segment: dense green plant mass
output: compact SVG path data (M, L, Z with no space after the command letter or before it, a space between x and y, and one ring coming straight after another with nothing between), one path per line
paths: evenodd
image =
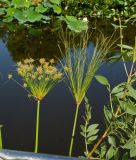
M75 17L71 16L67 16L67 14L61 14L63 13L61 4L61 0L48 0L50 1L42 0L19 0L11 0L13 1L5 0L1 0L1 3L0 14L3 19L4 22L9 22L16 21L20 23L21 24L27 24L39 22L42 23L49 23L51 19L52 21L53 19L53 15L58 16L59 20L62 21L66 22L68 26L71 30L75 30L77 32L88 29L87 22L80 20L79 20Z
M127 18L130 18L136 11L136 4L135 0L87 0L83 1L79 0L50 0L11 0L12 1L6 0L1 0L0 3L1 1L0 15L4 15L4 21L6 22L10 22L15 19L19 21L19 23L32 22L30 23L37 22L48 23L53 15L58 16L63 16L70 15L78 17L83 17L87 16L92 17L96 17L105 16L109 18L113 17L119 14Z

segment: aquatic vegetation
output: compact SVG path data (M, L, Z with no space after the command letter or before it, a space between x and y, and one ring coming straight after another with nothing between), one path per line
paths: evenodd
M73 128L72 135L69 152L69 156L71 156L72 152L74 138L77 120L78 115L79 107L82 101L83 100L92 80L96 72L99 68L104 62L104 59L111 48L114 42L111 42L111 38L105 38L102 34L100 39L97 39L97 40L93 53L89 53L89 51L87 48L89 35L86 32L82 34L78 37L79 42L77 48L76 41L76 34L71 33L67 34L69 33L64 34L64 32L62 32L61 38L65 48L66 55L62 63L67 79L66 81L75 100L76 104L76 111Z
M62 78L62 74L57 68L53 66L54 62L54 59L52 59L48 62L43 58L41 58L38 62L37 66L34 65L34 61L35 62L32 58L30 58L17 63L17 73L22 77L24 85L23 83L22 87L29 92L29 96L33 97L36 102L37 100L37 111L36 126L36 130L35 149L35 153L39 152L38 151L38 147L39 129L39 121L40 107L40 103L41 101ZM19 84L12 76L10 73L8 77L10 79L12 79Z
M132 63L130 68L127 68L126 64L124 66L127 78L127 81L120 84L119 84L112 89L110 85L108 80L105 77L101 76L96 76L97 81L106 87L109 93L109 105L104 107L104 112L106 123L107 128L98 141L97 141L92 149L90 149L90 152L87 152L86 157L89 158L93 158L94 153L95 154L101 158L105 159L105 158L109 160L113 157L117 157L114 159L119 159L119 155L120 149L124 151L124 153L123 157L127 157L126 159L130 159L128 157L132 157L130 158L136 157L136 151L135 153L136 147L135 139L136 135L136 122L135 118L136 114L135 102L136 98L135 93L136 95L136 91L133 87L136 81L135 67L134 67L136 62L136 37L135 40L135 45L134 47L126 46L128 45L123 45L122 38L121 41L121 54L124 50L126 54L129 54L129 58L131 59ZM106 138L108 138L108 142L107 142L110 146L110 148L106 145L105 140L106 142ZM119 140L118 144L116 141L119 139ZM124 60L123 58L123 62L124 64ZM127 149L128 151L125 150ZM98 151L97 153L95 152Z

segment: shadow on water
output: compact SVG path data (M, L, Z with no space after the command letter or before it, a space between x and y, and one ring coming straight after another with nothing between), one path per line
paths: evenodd
M0 79L0 122L3 126L3 135L4 147L8 149L14 149L28 151L33 151L34 141L35 125L36 105L33 100L28 98L27 94L23 89L13 82L7 80L7 76L9 72L14 70L16 62L29 57L36 59L43 58L49 59L59 57L61 60L62 56L58 48L58 44L61 45L61 42L58 35L58 31L53 33L50 29L43 28L33 29L35 28L27 29L23 27L15 26L17 27L12 26L4 27L0 26L0 73L2 73L2 77ZM41 105L40 134L39 151L45 153L65 155L68 155L68 151L73 123L73 121L75 110L75 106L74 101L66 85L62 82L54 88L45 98ZM87 97L88 97L93 107L93 116L92 123L100 123L102 132L104 130L103 115L103 106L108 103L108 95L105 87L97 83L95 79L94 79L87 93ZM119 83L126 80L126 76L121 62L114 64L106 64L102 67L101 67L97 73L106 76L109 80L112 86L114 86ZM95 43L95 37L98 36L98 30L102 31L106 36L113 34L113 27L107 22L99 21L97 22L90 23L90 30L92 35L90 41L89 46L89 50L92 50ZM80 135L80 129L79 125L84 122L82 116L84 112L84 104L80 105L80 110L76 134L76 140L74 146L74 155L82 155L84 146L83 141ZM135 26L129 25L124 32L124 44L132 45L133 47L134 41L134 35L136 35L136 31ZM118 37L118 33L116 36Z

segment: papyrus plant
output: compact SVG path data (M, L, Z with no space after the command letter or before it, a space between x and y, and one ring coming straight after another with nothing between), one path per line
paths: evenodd
M23 83L23 87L29 92L29 95L31 95L37 103L37 110L36 127L36 131L35 144L35 148L34 152L37 153L38 151L39 127L39 121L40 107L40 103L43 99L50 91L62 78L62 74L57 68L53 66L54 62L54 59L50 60L50 62L45 61L45 59L43 58L39 60L37 66L34 65L34 60L30 58L31 59L26 59L21 62L18 62L17 65L17 72L22 78L24 85ZM9 75L9 78L11 78L18 83L18 82Z
M109 38L105 38L101 33L101 35L96 41L95 47L91 53L88 48L89 37L87 32L83 33L77 37L77 34L73 33L67 33L62 32L61 37L65 50L65 55L66 55L62 63L64 68L65 74L67 78L67 83L74 98L76 103L76 111L73 128L72 135L69 152L69 156L71 156L73 147L73 143L74 139L76 126L79 107L82 101L83 100L92 80L96 72L99 68L104 62L104 60L107 54L113 45L114 42L111 42L111 37Z

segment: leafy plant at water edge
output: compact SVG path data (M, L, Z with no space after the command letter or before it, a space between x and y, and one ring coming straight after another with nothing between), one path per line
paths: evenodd
M131 49L132 53L132 64L130 69L127 75L127 82L124 82L118 85L111 90L110 84L106 78L102 76L96 76L97 81L106 86L108 91L109 91L109 106L105 106L104 108L104 112L107 129L92 149L88 154L87 157L90 158L94 155L94 153L98 155L97 159L98 158L105 159L107 160L112 159L118 160L120 156L119 157L120 150L123 150L124 152L122 159L128 159L128 157L135 158L136 156L135 152L136 146L136 125L135 120L136 112L136 108L135 104L136 96L135 97L136 92L134 88L133 89L133 85L135 82L135 71L134 67L135 61L135 46L133 49L125 45L120 45L123 47L121 48ZM103 150L104 147L104 152Z
M17 65L18 66L17 70L18 74L22 77L24 83L23 88L25 88L29 94L29 96L32 96L37 102L37 110L36 125L36 129L35 148L35 153L39 152L38 151L39 130L39 123L40 107L40 103L41 101L62 78L62 74L57 68L53 66L54 62L54 59L50 60L50 62L45 61L45 59L43 58L39 60L38 65L39 66L34 66L34 61L31 57L30 59L26 59L22 62L18 62ZM18 83L20 85L15 79L13 79L12 75L9 75L9 79L11 79Z
M135 102L136 98L135 95L136 91L126 83L125 82L121 84L120 84L111 90L108 89L110 85L108 81L105 77L101 76L96 76L97 80L102 84L106 86L112 99L112 102L110 99L110 103L109 106L105 106L104 108L105 122L106 120L107 129L98 141L94 146L90 154L87 148L87 152L85 152L85 156L92 159L110 160L111 159L117 160L119 159L128 160L130 156L131 159L135 158L136 156L135 149L136 151L136 117L135 119L136 113L136 109ZM91 124L86 123L80 127L82 131L81 133L84 137L86 142L86 124L90 125ZM86 112L85 115L85 122L88 122L88 117L91 118L90 113L91 115L90 109L88 104L88 100L86 100L87 102L86 109L89 116L86 116ZM90 132L91 136L92 135L98 132L97 128L96 130ZM120 153L120 151L124 153L123 156ZM93 153L95 153L95 157L92 156ZM115 105L119 106L116 109ZM126 97L124 100L124 96Z
M113 44L113 43L110 38L106 38L102 36L101 37L99 41L98 39L95 47L93 53L89 53L88 48L87 50L88 39L88 35L86 32L80 35L79 38L79 45L77 48L75 43L76 41L77 35L72 33L67 34L67 30L66 33L62 32L61 38L65 48L65 52L66 57L63 60L62 64L64 68L65 74L67 78L67 81L66 81L75 100L76 106L76 111L71 141L69 153L69 156L71 156L72 151L75 132L77 119L80 104L84 98L86 93L95 74L95 73L104 62L104 59L107 54L111 48Z
M83 137L84 137L85 141L85 153L84 151L85 156L87 156L89 152L88 148L90 144L92 144L98 137L97 133L99 132L98 126L99 126L98 124L94 124L90 125L90 123L92 115L91 111L91 107L89 103L87 98L85 96L84 100L85 98L85 110L86 108L85 112L85 116L83 117L84 119L85 124L80 126L81 128L81 132L80 132Z

